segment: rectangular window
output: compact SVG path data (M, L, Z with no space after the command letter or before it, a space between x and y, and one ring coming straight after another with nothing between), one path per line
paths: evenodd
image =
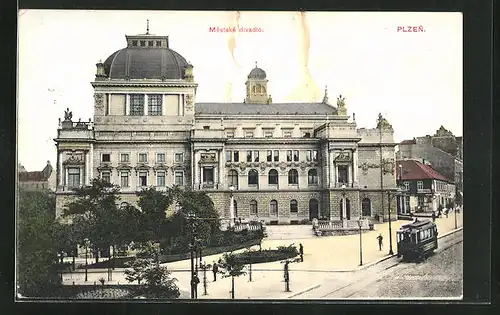
M152 47L154 43L154 41L148 41L148 46L151 46Z
M140 41L140 45L144 47L146 44L146 42L144 41Z
M71 188L78 188L80 185L80 168L68 168L68 187Z
M153 95L148 95L148 114L152 116L158 116L162 115L162 95L155 94Z
M246 156L246 161L248 162L252 162L252 151L247 151Z
M175 153L175 163L182 163L184 159L183 158L183 153Z
M290 162L292 161L292 150L287 150L286 154L287 158L287 161Z
M121 182L121 187L129 187L129 173L127 172L121 172L121 179L120 184Z
M184 176L183 171L175 171L175 185L182 186L184 185Z
M418 204L419 206L423 206L424 202L424 196L418 196Z
M274 162L279 162L279 152L280 151L276 150L274 152Z
M102 156L101 161L104 162L110 162L110 154L102 154Z
M160 47L161 45L161 41L156 41L156 46Z
M299 160L299 151L297 150L293 150L293 161L298 162Z
M226 137L229 138L234 138L234 132L232 131L227 131L226 133Z
M272 138L273 136L273 132L271 131L265 131L264 133L264 137L267 138Z
M318 160L318 150L313 150L312 154L313 156L312 155L312 160L313 162L317 162Z
M233 162L239 162L239 151L234 151L233 154Z
M101 179L105 182L109 183L111 182L110 177L110 172L108 171L103 171L101 174Z
M162 172L157 172L157 186L160 187L165 187L165 172L161 171Z
M157 162L160 163L165 163L165 153L158 153L157 156Z
M309 132L305 132L303 136L305 138L310 138L311 137L311 133Z
M129 154L127 153L123 153L121 154L120 155L120 162L125 163L126 163L130 162L129 158Z
M308 162L312 161L312 152L313 151L309 150L307 151L306 152L306 161Z
M147 186L147 172L139 172L139 185L142 186Z
M272 150L267 150L267 162L272 162Z
M410 210L410 197L408 196L404 196L405 208L408 213Z
M348 183L348 166L346 165L339 165L338 168L338 182L341 183Z
M417 181L417 188L418 190L422 190L423 188L423 181Z
M139 162L142 163L146 163L148 162L147 153L140 153L139 156Z
M284 131L283 133L283 137L286 138L291 138L292 136L292 132L290 131Z
M132 42L132 46L137 46L138 43L137 40L133 40Z
M206 184L213 184L214 180L214 168L212 167L204 167L203 170L203 183Z
M130 115L133 116L143 116L144 114L144 95L142 94L130 94Z
M231 162L232 160L232 151L226 151L226 162Z
M245 132L245 138L252 138L254 137L254 133L250 131L246 131L248 132Z
M253 152L254 158L254 162L259 162L259 151L255 151Z

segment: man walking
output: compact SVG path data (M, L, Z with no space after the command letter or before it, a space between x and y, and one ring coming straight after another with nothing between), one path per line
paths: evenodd
M434 223L436 219L436 215L434 211L432 213L432 220Z
M216 277L218 270L218 266L216 262L213 263L213 268L212 268L214 280L213 279L214 283L216 281Z
M379 247L379 251L381 251L383 243L383 237L380 233L379 236L377 238Z
M300 242L299 247L299 251L301 262L305 261L303 259L303 254L304 254L303 250L303 246Z
M193 293L195 300L197 297L197 286L200 282L200 281L196 273L194 273L192 278L191 283L192 288L194 295Z

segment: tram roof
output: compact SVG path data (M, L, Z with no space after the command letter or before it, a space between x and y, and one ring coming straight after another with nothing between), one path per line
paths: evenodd
M419 229L427 225L431 225L431 226L435 225L431 220L427 220L427 219L425 220L417 220L410 223L405 224L400 227L400 229Z

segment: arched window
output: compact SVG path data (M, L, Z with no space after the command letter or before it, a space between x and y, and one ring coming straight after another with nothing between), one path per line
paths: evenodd
M234 186L232 187L238 188L238 172L235 170L230 170L228 173L228 181L229 187Z
M276 200L271 200L270 203L270 215L273 216L277 216L278 214L278 204Z
M253 86L252 89L253 93L256 93L256 86Z
M297 200L294 199L290 201L290 212L293 213L297 213L298 211L298 204Z
M262 93L266 93L266 89L265 86L261 86L261 91Z
M295 169L291 169L288 173L288 184L297 185L298 183L298 171Z
M318 176L317 169L310 169L308 173L308 184L311 185L318 185Z
M256 86L256 91L257 93L261 93L261 86L259 85Z
M249 171L248 176L248 185L258 185L258 174L257 170L253 169Z
M271 185L277 185L278 183L278 174L277 170L273 169L271 169L268 174L268 184Z
M369 217L367 216L371 216L371 202L369 198L364 198L362 201L362 216Z
M258 215L258 211L257 202L255 200L251 200L250 203L250 215L258 216L256 215Z
M319 218L319 203L317 199L314 198L309 200L309 219L312 220L315 218Z

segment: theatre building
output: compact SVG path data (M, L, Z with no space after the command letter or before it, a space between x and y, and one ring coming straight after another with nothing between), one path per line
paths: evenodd
M91 83L94 89L94 117L87 122L75 121L69 109L60 123L56 140L57 152L57 209L59 214L73 196L72 188L89 184L92 178L100 177L120 186L121 201L136 203L136 191L153 186L159 191L175 185L206 191L210 196L221 216L227 219L230 215L230 200L234 199L234 215L243 219L263 220L271 224L290 224L302 222L315 218L356 220L361 216L377 219L388 218L387 190L396 192L395 147L392 126L380 115L374 118L374 129L358 129L354 114L348 115L345 97L339 96L331 105L326 88L324 98L316 103L274 103L268 89L269 78L264 70L257 67L250 69L245 86L246 98L242 103L220 103L196 102L197 85L192 65L170 47L169 36L143 35L126 36L126 47L118 50L97 65L95 79ZM392 219L396 218L396 202L391 203Z

